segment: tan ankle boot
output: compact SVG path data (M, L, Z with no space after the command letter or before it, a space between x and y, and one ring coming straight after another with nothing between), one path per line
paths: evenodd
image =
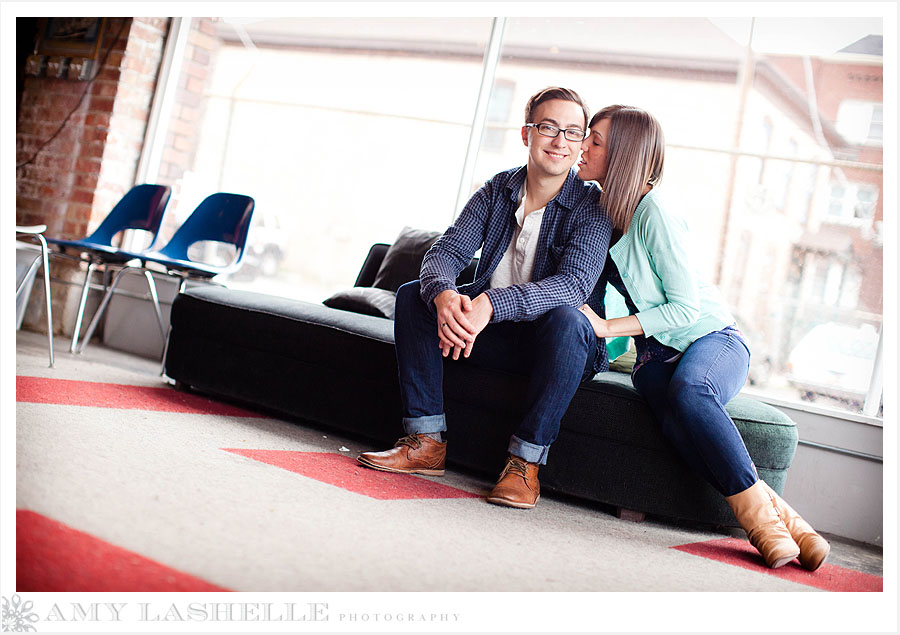
M830 544L821 536L765 482L761 481L774 500L777 508L790 534L799 547L800 551L799 559L802 566L811 571L818 569L824 562L830 551Z
M754 485L737 494L725 497L739 523L746 533L751 544L759 551L770 568L778 568L788 563L800 554L800 549L792 537L779 513L774 500L762 481L758 480Z

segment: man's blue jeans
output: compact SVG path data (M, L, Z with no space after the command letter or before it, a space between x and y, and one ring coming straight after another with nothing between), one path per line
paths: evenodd
M700 338L690 345L677 362L647 362L633 374L634 386L647 402L661 426L663 433L689 465L725 496L736 494L753 485L759 477L741 436L723 406L740 391L748 375L750 352L737 331L729 327Z
M509 452L529 462L545 464L549 447L558 434L561 419L581 381L589 377L598 347L598 341L586 316L576 308L564 306L553 309L534 321L490 323L477 337L470 357L448 362L468 364L529 375L525 399L526 413L510 440ZM420 282L414 281L401 286L397 293L395 311L395 341L399 370L401 397L404 411L403 425L407 434L444 432L447 428L443 407L443 359L439 343L436 310L433 304L427 305L420 297Z

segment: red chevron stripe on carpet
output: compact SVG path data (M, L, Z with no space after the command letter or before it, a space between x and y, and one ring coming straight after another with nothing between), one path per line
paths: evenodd
M263 417L264 415L219 402L194 394L182 392L167 386L153 387L22 376L16 376L16 397L18 402L97 407L116 409L130 409L197 414L208 414L247 417Z
M883 592L883 578L878 576L825 563L815 572L804 570L797 560L777 569L771 569L765 566L758 552L748 541L735 538L726 538L694 543L671 547L681 551L747 569L754 570L787 580L825 590L839 592Z
M32 511L16 510L16 591L24 592L208 592L229 590L164 565L75 529Z
M354 458L332 453L222 448L223 450L274 466L362 495L381 500L416 499L479 498L480 495L415 476L382 472L361 466Z

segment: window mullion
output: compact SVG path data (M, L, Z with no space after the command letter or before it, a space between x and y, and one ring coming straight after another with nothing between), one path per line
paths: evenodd
M192 18L172 17L162 60L143 145L136 173L136 183L152 183L156 181L166 140L169 120L175 101L184 53L190 31Z
M873 370L869 384L869 388L863 408L863 414L869 416L876 416L880 406L882 397L883 389L882 355L883 347L884 326L883 323L880 332Z
M452 220L461 211L471 194L471 185L478 153L486 121L497 66L499 62L506 18L494 18L490 38L484 57L482 78L478 96L462 173L456 203L452 213Z

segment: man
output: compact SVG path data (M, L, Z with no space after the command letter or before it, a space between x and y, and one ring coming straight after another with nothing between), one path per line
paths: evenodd
M587 301L596 311L602 295L592 293L606 258L612 224L599 208L599 189L578 179L572 167L579 155L589 116L585 105L574 91L552 86L530 97L521 134L528 151L527 165L494 175L468 202L461 214L424 256L419 280L403 285L396 294L395 337L406 435L390 451L362 453L357 460L367 467L390 472L444 475L446 449L442 386L444 358L521 373L529 372L524 416L510 440L508 461L487 501L518 508L533 508L539 497L538 466L546 463L549 447L558 434L560 420L580 382L608 365L605 348L579 307ZM458 289L454 281L480 247L482 251L474 281Z

